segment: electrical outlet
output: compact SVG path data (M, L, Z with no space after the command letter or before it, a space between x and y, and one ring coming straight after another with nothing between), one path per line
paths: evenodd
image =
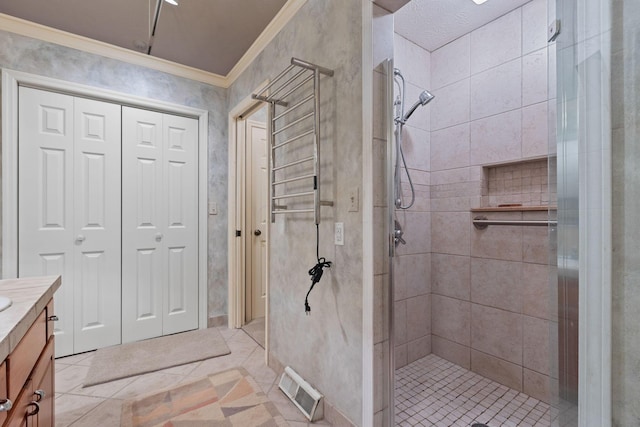
M334 244L337 245L344 245L344 223L340 222L336 222L338 223L335 223Z
M349 193L349 207L348 211L351 212L358 212L359 210L359 187L357 187Z

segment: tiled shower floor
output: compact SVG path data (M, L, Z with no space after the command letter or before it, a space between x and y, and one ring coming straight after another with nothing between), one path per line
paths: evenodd
M548 427L550 423L550 406L545 403L481 376L432 354L401 368L396 371L396 383L395 418L397 426L469 427L474 423L483 423L491 427L511 427L515 426L530 427Z

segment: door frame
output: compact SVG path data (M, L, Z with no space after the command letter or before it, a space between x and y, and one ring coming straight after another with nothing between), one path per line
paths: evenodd
M79 96L136 107L190 117L198 120L198 283L198 324L200 329L207 328L208 318L208 267L207 263L208 219L207 155L208 139L208 111L191 107L151 99L99 88L8 69L2 69L2 216L2 279L16 278L18 270L18 116L18 86L25 86Z
M229 277L228 290L229 299L228 304L228 328L240 328L244 324L246 292L246 246L244 238L238 238L236 231L240 229L241 233L246 230L245 177L245 129L244 124L250 113L262 107L263 103L247 96L229 111L228 118L229 142L229 168L228 193L229 197L228 210L229 225L228 230L228 273ZM269 247L270 221L265 230L267 243L266 280L265 325L269 325L269 264L270 254ZM269 350L269 327L265 329L265 358ZM269 82L265 81L255 90L258 91ZM269 132L269 123L267 123L267 132Z

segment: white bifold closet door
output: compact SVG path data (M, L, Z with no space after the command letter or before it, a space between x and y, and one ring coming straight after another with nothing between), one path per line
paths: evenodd
M122 107L122 173L123 177L122 200L122 270L123 307L122 320L122 342L128 342L198 328L197 235L197 194L198 190L197 175L198 122L194 119L127 107Z
M121 208L120 204L121 170L121 109L119 105L27 88L19 87L19 169L18 178L19 206L19 230L18 277L62 274L64 282L55 297L55 312L60 320L55 324L56 340L56 357L120 343L121 331Z

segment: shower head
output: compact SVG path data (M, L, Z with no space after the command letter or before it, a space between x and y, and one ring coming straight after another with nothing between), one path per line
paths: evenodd
M402 123L405 123L409 118L415 111L419 106L424 106L430 102L435 96L426 90L420 93L418 101L412 106L402 118Z

